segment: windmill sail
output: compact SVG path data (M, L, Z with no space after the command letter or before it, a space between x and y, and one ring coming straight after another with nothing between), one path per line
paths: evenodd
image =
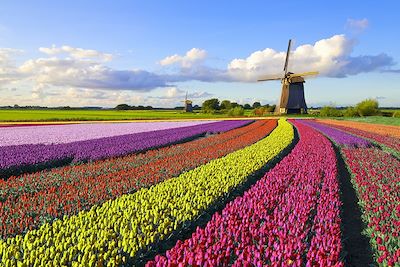
M283 77L275 76L270 77L272 76L262 76L264 77L260 77L257 81L268 81L275 80L279 80L283 79Z
M289 55L290 55L291 44L292 40L290 38L289 40L288 46L287 50L285 62L284 67L284 71L285 75L287 74L288 70Z
M311 72L307 72L296 74L290 74L289 77L299 77L303 76L301 77L307 76L316 75L320 73L317 71L313 71Z

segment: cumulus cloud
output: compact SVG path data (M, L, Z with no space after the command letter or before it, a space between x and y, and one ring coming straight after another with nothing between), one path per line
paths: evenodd
M153 96L155 97L150 96L149 98L163 99L175 99L176 101L180 101L186 97L186 93L187 91L180 89L176 87L169 87L171 88L167 88L163 95L159 96ZM207 92L201 91L203 92L196 91L194 92L188 92L188 96L187 94L188 99L197 99L206 98L214 95L212 94Z
M92 89L115 90L149 91L156 88L169 86L165 78L160 75L144 70L117 70L109 67L104 64L105 61L111 58L110 54L99 52L95 50L84 49L67 46L57 47L54 46L50 48L39 48L43 52L50 56L27 60L18 67L12 59L15 54L21 51L5 48L0 49L0 86L14 82L20 82L28 80L34 83L32 91L32 97L38 99L44 96L44 92L48 86L69 87Z
M35 82L40 85L41 84L57 86L66 86L93 89L120 90L148 91L158 87L163 87L168 86L163 79L159 75L143 70L115 70L104 65L96 61L71 58L63 58L52 57L48 58L40 58L27 61L19 67L20 72L26 74L30 74Z
M121 91L130 92L148 92L158 88L166 88L165 96L135 100L158 101L173 103L185 96L186 91L175 87L177 83L193 80L207 82L254 82L261 76L268 74L282 73L286 51L277 51L271 48L256 51L244 58L237 58L230 61L225 68L214 68L204 64L208 54L205 50L194 48L188 51L183 55L174 55L163 59L159 63L166 68L159 73L142 70L115 69L106 65L108 60L112 60L112 55L89 49L76 48L68 46L53 46L49 48L39 48L46 56L28 60L17 66L13 57L22 51L6 48L0 48L0 88L7 84L20 88L30 83L31 99L40 99L53 97L50 91L56 88L63 90L67 88L74 88L76 95L82 95L99 99L110 97L123 100L127 99L133 101L131 93L121 93ZM377 71L398 73L400 71L392 68L395 64L393 58L386 54L356 56L351 54L356 43L342 35L336 35L329 38L320 40L312 44L304 44L294 49L291 54L289 68L291 72L320 71L320 76L333 77L344 77L361 73ZM211 96L208 92L190 92L189 98L203 98ZM92 90L98 93L91 95L87 90ZM171 64L178 68L168 69ZM107 90L107 94L98 92Z
M73 47L66 45L59 47L53 45L50 47L40 47L39 50L41 52L51 56L62 54L66 54L71 57L77 59L98 59L104 61L110 61L113 59L113 55L108 53L104 53L96 50L89 49L85 49Z
M391 67L394 63L393 58L383 53L378 55L351 56L352 51L355 44L353 40L348 39L343 35L336 35L329 38L320 40L312 44L308 44L299 46L290 54L289 65L289 70L293 72L319 71L321 76L334 77L346 77L349 75L354 75L365 72L378 71L383 71ZM228 65L228 74L235 80L249 82L256 81L258 77L268 74L282 73L286 54L285 51L277 51L267 47L266 49L254 52L246 58L242 59L234 59Z
M163 66L171 65L176 64L180 65L183 68L189 68L204 61L204 60L207 56L207 52L204 50L197 48L192 48L191 50L187 51L185 55L182 56L177 54L171 56L167 56L167 57L159 61L159 64Z
M19 71L13 59L14 56L18 54L22 53L22 51L17 49L7 48L0 48L0 86L14 82L24 77L23 76Z
M169 82L181 82L193 80L205 82L216 82L223 81L230 82L234 80L229 76L226 69L220 69L204 66L199 65L194 67L188 68L183 68L176 72L162 76Z
M360 19L359 20L355 19L349 18L346 23L346 28L350 29L351 30L357 32L361 32L365 30L369 25L369 21L366 18Z

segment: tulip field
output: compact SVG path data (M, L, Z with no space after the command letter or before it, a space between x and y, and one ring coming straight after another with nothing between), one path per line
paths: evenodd
M265 119L110 123L26 125L0 127L0 266L145 266L149 267L176 266L381 266L400 267L400 127L344 121L303 119ZM350 208L356 209L359 215L348 218ZM350 220L357 220L359 228L352 226ZM349 193L355 199L349 204Z

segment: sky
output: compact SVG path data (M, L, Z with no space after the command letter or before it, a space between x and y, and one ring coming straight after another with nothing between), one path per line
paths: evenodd
M289 63L289 72L320 71L320 75L306 79L305 88L306 101L309 107L328 105L344 106L353 105L366 98L378 99L380 106L400 107L400 59L398 21L399 1L300 1L224 1L151 1L40 1L1 0L0 9L0 105L83 106L113 107L121 103L159 107L169 107L182 106L186 91L196 105L210 98L226 99L243 104L259 101L263 104L275 104L279 100L281 88L280 81L256 82L259 77L282 74L288 40L293 39Z

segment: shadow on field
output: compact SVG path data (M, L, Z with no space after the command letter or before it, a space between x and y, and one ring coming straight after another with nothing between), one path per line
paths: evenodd
M126 265L133 266L144 266L148 261L153 260L156 255L165 255L166 251L174 247L178 240L184 240L190 238L197 227L204 228L211 219L213 214L217 212L221 212L226 205L228 203L238 197L243 196L244 192L248 190L259 180L264 176L267 171L273 168L276 164L280 162L282 158L289 154L298 142L299 140L299 136L296 128L294 126L294 138L291 144L279 153L275 158L270 161L260 169L249 176L248 177L245 182L227 194L220 198L196 219L190 222L186 222L177 230L172 233L168 239L157 242L149 246L144 250L138 252L134 258L130 258L129 255L125 255L128 260Z
M351 176L347 168L341 153L340 153L339 148L333 144L338 162L338 168L341 197L341 200L343 204L341 213L342 225L343 260L346 266L353 267L358 267L377 266L373 258L373 253L369 242L369 238L362 233L365 228L365 225L361 217L362 213L358 204L359 200L351 182Z

